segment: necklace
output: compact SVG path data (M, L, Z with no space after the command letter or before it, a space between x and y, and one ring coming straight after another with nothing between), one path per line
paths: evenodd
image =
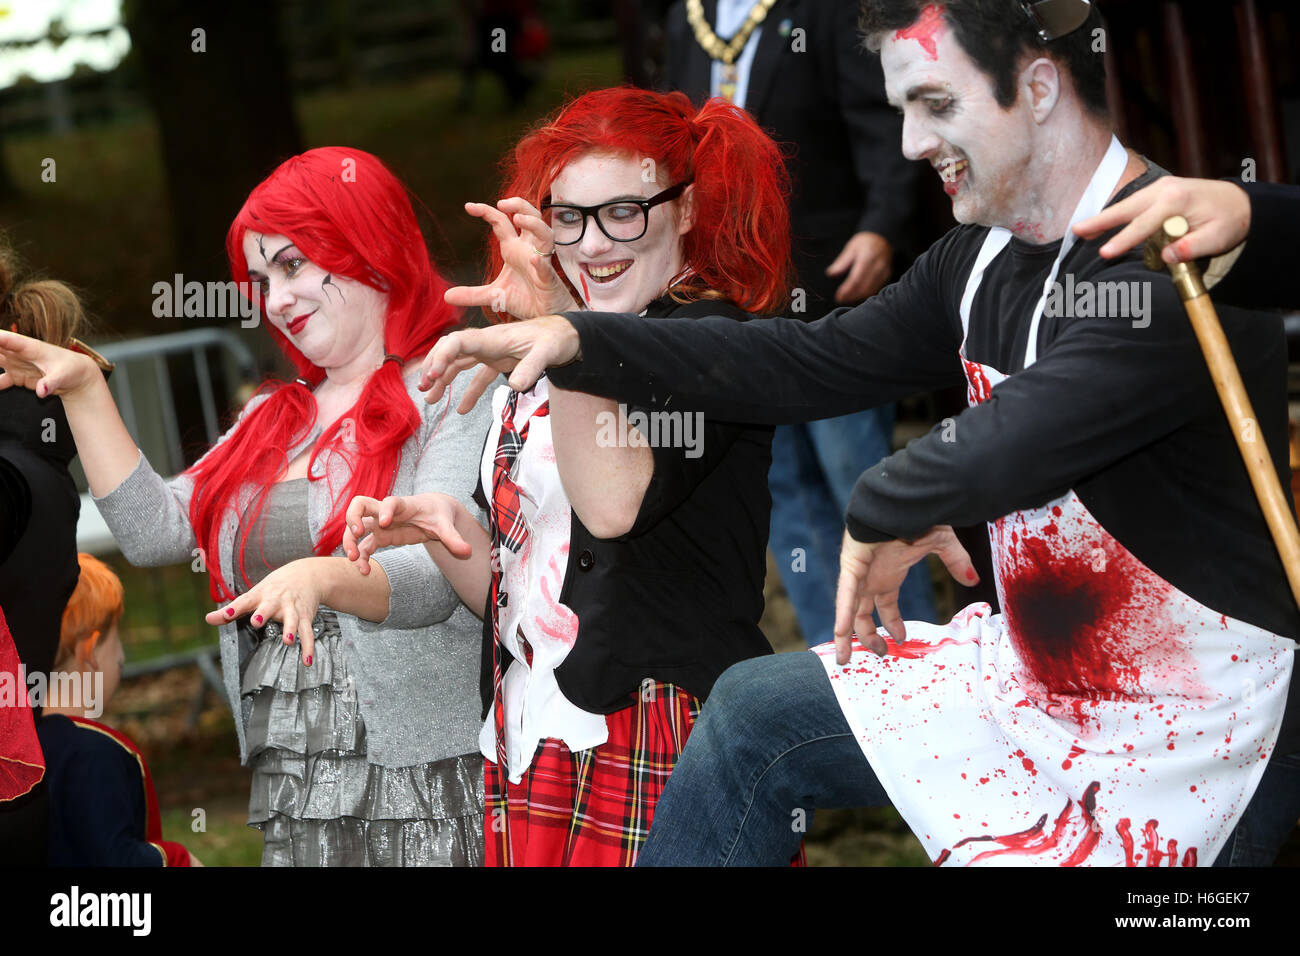
M735 62L755 29L763 22L776 0L757 0L740 30L727 41L722 40L712 29L704 16L702 0L686 0L687 17L697 41L713 60L720 61L723 67L723 79L719 86L720 94L729 101L734 101L738 80L738 71Z

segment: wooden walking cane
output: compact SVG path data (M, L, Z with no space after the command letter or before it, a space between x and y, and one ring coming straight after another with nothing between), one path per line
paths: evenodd
M1180 262L1168 265L1175 286L1183 302L1200 345L1270 531L1282 560L1295 600L1300 606L1300 532L1290 511L1265 441L1258 434L1257 420L1216 311L1204 284L1199 268L1194 263ZM1144 256L1146 267L1160 272L1165 266L1161 254L1165 246L1185 236L1191 227L1183 216L1174 216L1164 221L1162 230L1148 239Z

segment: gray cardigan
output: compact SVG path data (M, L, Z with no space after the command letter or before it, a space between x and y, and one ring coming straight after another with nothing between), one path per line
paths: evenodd
M341 612L338 616L348 665L355 678L358 703L366 726L369 762L393 768L411 766L478 751L481 622L461 603L422 545L385 549L375 555L393 585L388 617L378 625ZM484 515L472 498L491 411L491 401L481 400L470 414L461 416L455 409L472 376L461 376L438 404L425 405L417 369L404 375L407 389L422 416L422 424L404 445L392 495L439 491L456 497L480 520ZM141 455L135 469L114 491L94 500L127 559L137 567L193 561L197 547L188 512L193 480L184 474L165 482ZM332 488L342 489L349 473L343 457L326 453L317 458L314 474L329 477L309 483L308 519L313 541L333 509ZM220 626L220 643L225 685L235 715L242 760L248 762L245 735L246 710L241 704L238 647L235 623ZM227 581L235 580L234 544L238 518L230 511L219 533L221 572ZM320 426L288 452L290 462L318 439ZM253 488L244 488L236 509L242 514L252 499ZM263 398L252 399L222 441L239 428L246 413Z

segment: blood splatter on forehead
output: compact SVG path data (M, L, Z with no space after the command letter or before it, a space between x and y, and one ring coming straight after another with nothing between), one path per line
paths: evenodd
M937 44L935 35L944 25L941 8L935 4L929 4L922 11L917 21L909 27L896 31L895 40L916 40L921 46L929 60L937 61L938 57Z

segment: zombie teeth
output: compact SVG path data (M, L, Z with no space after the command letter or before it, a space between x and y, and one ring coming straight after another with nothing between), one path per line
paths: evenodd
M949 182L953 181L956 177L968 167L968 162L964 160L960 160L955 162L945 164L939 167L938 171L940 176L944 181Z
M627 262L619 264L604 266L587 265L588 270L593 278L602 279L608 279L620 274L630 267L631 262Z

